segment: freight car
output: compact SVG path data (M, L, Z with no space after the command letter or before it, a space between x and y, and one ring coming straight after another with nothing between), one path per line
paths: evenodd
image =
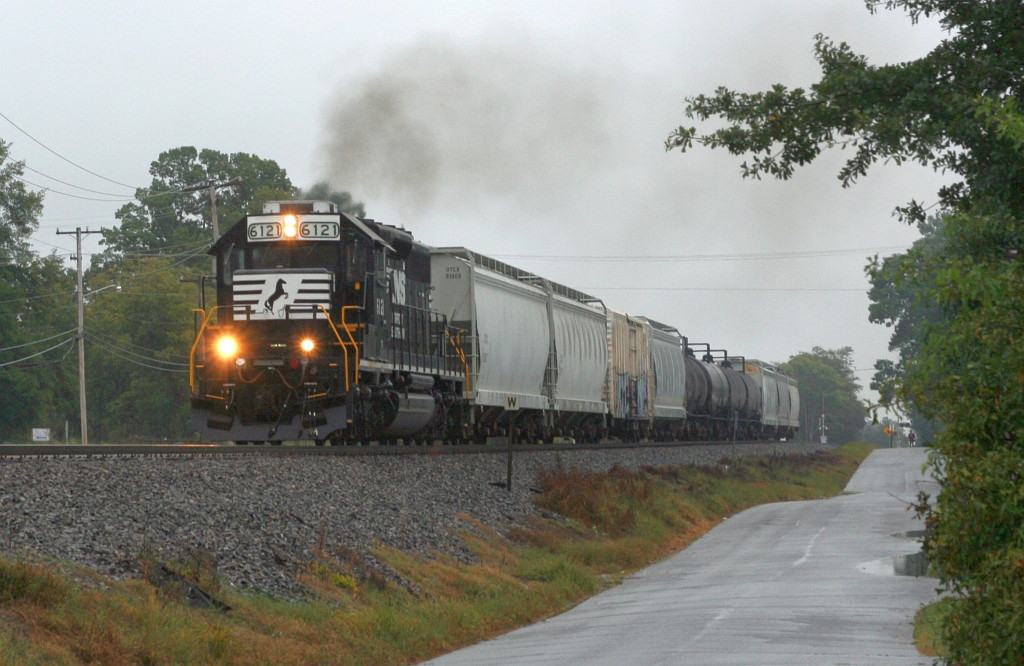
M242 217L210 249L216 260L216 305L196 309L196 333L190 356L192 427L206 439L256 443L301 440L335 444L377 441L484 441L488 436L513 435L524 441L565 438L586 442L611 437L629 441L648 439L749 439L793 437L798 427L799 395L795 382L770 365L692 344L674 327L611 309L595 297L461 247L431 247L418 242L405 230L340 212L332 202L282 201L264 203L262 214Z

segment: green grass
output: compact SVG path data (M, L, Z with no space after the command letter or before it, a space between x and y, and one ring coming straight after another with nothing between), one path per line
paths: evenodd
M923 655L943 657L948 655L946 647L941 640L942 630L942 625L949 611L950 600L941 600L925 606L916 613L914 621L914 638L917 648Z
M366 569L355 552L329 547L329 535L316 545L317 555L299 578L317 597L301 604L236 592L222 585L217 595L233 609L228 612L192 608L144 581L112 582L76 569L67 574L21 560L0 560L0 662L24 664L370 664L401 664L419 661L562 612L635 571L685 547L725 517L759 503L837 495L871 448L860 443L818 455L729 460L707 467L615 469L606 474L587 474L565 468L543 475L538 503L562 516L515 528L508 539L466 516L463 537L479 558L476 564L459 563L442 556L426 559L384 548L374 554L410 582L400 587L379 576L359 576ZM200 558L189 567L190 575L216 585L215 577Z

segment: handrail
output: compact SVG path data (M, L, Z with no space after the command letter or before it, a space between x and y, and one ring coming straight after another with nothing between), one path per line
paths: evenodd
M192 312L206 315L190 351L189 375L190 389L191 393L195 394L195 354L204 333L214 313L218 310L220 306L213 306L207 315L204 310L195 307Z
M359 382L359 374L358 370L360 365L358 344L352 333L355 328L358 328L359 324L349 324L347 320L347 313L351 310L361 310L361 306L343 306L341 310L341 323L347 335L353 351L354 363L356 371L353 375L354 382L357 386ZM347 391L349 387L348 376L348 356L346 352L345 356L346 386ZM328 315L328 320L333 328L335 326ZM347 347L343 341L342 343L343 348ZM337 335L337 328L335 332Z
M470 370L467 358L461 345L461 336L465 329L456 329L457 333L456 338L452 338L450 330L446 328L444 332L453 346L464 366L465 372L465 396L468 400L470 393Z

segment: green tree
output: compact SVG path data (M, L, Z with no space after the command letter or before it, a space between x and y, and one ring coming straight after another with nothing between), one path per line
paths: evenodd
M95 441L154 441L181 439L187 435L189 406L188 365L193 332L192 308L196 298L196 284L182 281L180 268L171 258L126 259L109 270L92 273L91 282L95 295L87 300L85 316L90 432ZM108 285L118 285L120 289L103 289Z
M1013 124L1005 120L1019 94L1024 70L1021 3L1012 1L940 0L866 0L868 9L904 7L913 20L934 15L951 35L920 60L874 67L843 42L837 45L820 33L815 38L815 55L822 68L822 79L807 90L777 84L767 91L746 94L719 87L713 95L687 98L686 116L706 120L717 115L727 126L702 135L693 127L680 126L666 139L666 149L688 150L696 143L749 158L740 165L743 177L771 176L788 179L797 167L810 163L827 148L851 149L852 153L838 175L844 187L853 183L878 161L917 161L961 178L938 192L943 210L969 210L981 202L1018 212L1024 207L1024 187L1020 187L1024 170L1013 142L1005 139ZM900 211L916 221L925 219L925 208L913 201ZM1001 131L992 132L992 124L1002 118ZM990 122L979 121L979 113L986 115Z
M694 127L679 127L666 139L666 149L690 150L695 144L722 148L744 157L743 176L787 178L828 148L845 148L852 153L838 174L843 187L852 184L877 161L914 161L943 171L956 179L938 192L942 244L931 254L919 247L879 268L873 287L881 287L872 316L900 326L901 367L884 369L904 380L891 394L894 400L911 401L924 415L945 424L933 445L932 470L943 486L937 499L922 495L918 506L928 525L924 546L954 602L943 631L954 663L1024 663L1024 429L1024 322L1024 278L1018 256L1024 245L1024 119L1019 111L1024 75L1024 13L1018 0L867 0L869 10L902 8L914 19L936 15L949 36L924 57L908 62L875 67L847 46L817 35L814 46L823 76L808 89L777 86L751 95L720 88L711 96L690 97L685 113L693 119L722 118L725 126L700 135ZM897 210L904 220L925 223L925 206L913 200ZM917 301L899 302L903 289L917 289ZM897 270L908 273L906 281L895 280Z
M65 421L67 405L61 393L61 355L70 351L74 335L74 321L66 307L73 288L59 259L54 256L39 258L28 246L28 237L37 227L44 200L41 193L29 191L21 180L25 163L10 160L10 145L0 139L0 414L0 439L27 440L32 427L50 427L55 429Z
M881 260L876 256L869 263L867 270L871 283L870 293L869 320L891 329L889 349L898 353L897 362L880 358L875 364L876 372L869 387L881 396L881 408L897 407L906 412L921 442L933 440L937 424L920 413L912 396L907 393L906 369L919 355L922 343L930 330L943 331L948 325L948 316L934 299L937 274L947 252L944 218L931 217L917 225L923 236L906 252L896 254Z
M856 396L860 387L856 381L853 364L853 349L845 346L834 351L815 346L810 353L805 352L792 356L789 361L780 365L780 369L798 381L803 408L807 414L820 415L825 414L826 433L831 442L844 443L855 439L865 423L866 409ZM814 429L820 426L817 417L803 427Z
M103 266L124 256L159 251L187 256L191 254L197 257L192 263L201 264L206 246L213 242L212 210L208 185L234 184L215 188L220 231L246 213L258 212L262 201L294 198L297 191L284 170L276 162L246 153L225 154L211 149L198 150L188 145L163 152L149 167L153 179L149 188L136 191L136 201L123 206L114 216L121 222L120 227L103 231L103 243L109 248L97 260Z

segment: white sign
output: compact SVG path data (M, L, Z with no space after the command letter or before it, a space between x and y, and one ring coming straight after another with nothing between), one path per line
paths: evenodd
M336 215L324 215L306 214L304 215L271 215L249 216L247 223L247 236L250 242L264 242L290 240L340 240L340 217ZM285 223L285 217L292 218L290 223Z
M51 441L50 432L50 428L32 428L32 442L47 442Z
M518 395L508 394L505 397L505 409L508 411L519 411L518 400Z

